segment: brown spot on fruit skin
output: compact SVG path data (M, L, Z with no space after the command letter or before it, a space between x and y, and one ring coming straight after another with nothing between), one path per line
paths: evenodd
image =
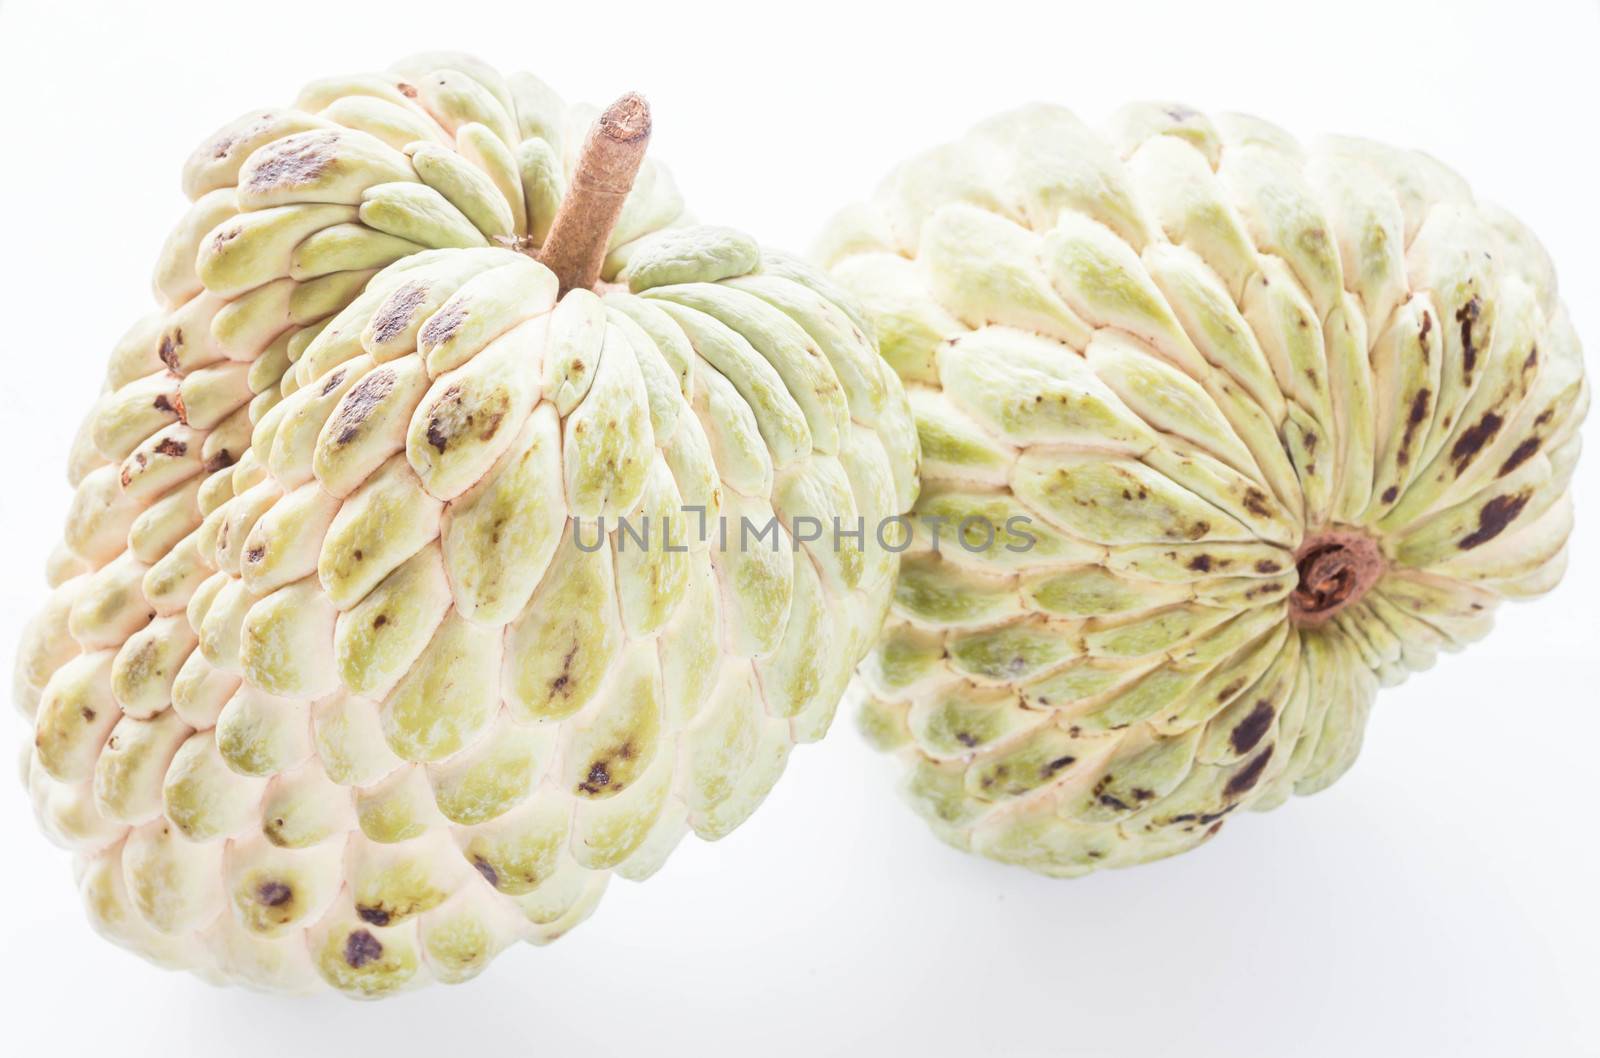
M1069 766L1075 762L1076 758L1070 755L1066 755L1050 761L1043 766L1041 770L1042 774L1046 777L1052 776L1057 772Z
M1462 433L1451 450L1449 458L1459 472L1464 469L1477 453L1496 436L1504 423L1503 417L1490 410L1476 424Z
M969 748L976 746L978 742L977 737L968 732L959 732L954 735L955 740L960 744Z
M184 344L184 338L182 328L175 328L170 332L163 334L158 347L158 357L170 370L177 371L179 357L178 352Z
M265 550L263 545L256 545L248 550L246 554L246 561L253 563L259 563L264 557Z
M1455 317L1460 327L1460 337L1462 349L1463 377L1470 380L1476 365L1478 351L1474 343L1474 326L1481 313L1481 300L1475 293L1471 299L1459 308Z
M1497 473L1497 478L1506 476L1519 467L1539 451L1543 440L1537 436L1525 440L1518 445L1502 464Z
M382 944L367 930L359 929L352 932L347 938L343 953L346 963L352 967L358 969L381 958L383 953Z
M1397 499L1399 490L1397 486L1392 485L1384 490L1381 497L1383 502L1388 503L1392 503Z
M1254 487L1250 487L1246 491L1242 502L1248 511L1261 517L1267 517L1270 513L1266 495Z
M1426 358L1426 343L1432 329L1433 321L1430 313L1424 312L1422 318L1419 333L1419 343L1423 346L1424 354Z
M472 865L478 872L491 886L498 888L499 875L496 869L486 860L480 856L473 858Z
M364 922L381 927L388 925L391 919L391 914L386 910L380 907L357 907L357 914Z
M1458 548L1463 551L1473 549L1497 537L1521 512L1529 500L1529 492L1496 497L1480 508L1477 528L1459 542Z
M362 426L380 402L393 391L396 381L395 372L391 369L380 369L369 374L354 386L344 397L334 418L336 444L347 444L357 436Z
M1268 575L1274 574L1281 571L1281 567L1278 563L1265 559L1257 562L1254 567L1256 572Z
M1209 572L1212 567L1212 561L1210 555L1202 554L1194 557L1189 561L1187 565L1190 570L1201 572Z
M592 764L585 781L579 784L578 790L593 795L610 784L611 777L604 761L597 761Z
M551 683L550 691L552 695L559 694L571 694L567 689L570 682L570 671L579 648L576 642L568 650L563 659L563 670Z
M411 84L404 82L398 82L396 86L398 90L403 95L409 99L415 99L418 95L418 90Z
M1234 750L1241 755L1249 753L1255 747L1270 728L1275 716L1270 701L1263 699L1258 701L1252 712L1230 732L1229 741Z
M274 880L263 882L257 887L256 894L257 900L266 907L279 907L289 902L293 896L293 892L290 886L280 881Z
M406 327L415 311L426 299L427 289L416 282L407 282L391 293L382 304L372 320L373 337L376 342L387 342L395 337Z
M248 190L259 191L300 186L311 183L327 171L336 159L335 153L339 137L338 133L330 130L305 136L290 137L268 146L262 161L251 172L245 185Z
M173 438L165 438L156 445L155 451L159 454L173 458L183 457L188 451L188 444Z
M333 373L324 384L321 391L321 395L325 396L333 392L344 380L346 376L346 371L342 369Z
M1224 789L1224 796L1231 798L1238 797L1252 789L1259 781L1273 753L1273 747L1270 746L1230 778Z
M463 306L452 303L429 318L419 333L419 343L426 346L436 346L448 340L459 328L466 318L467 312Z
M1416 431L1422 424L1431 409L1431 390L1419 390L1412 401L1397 458L1398 465L1405 466L1410 463L1411 447Z

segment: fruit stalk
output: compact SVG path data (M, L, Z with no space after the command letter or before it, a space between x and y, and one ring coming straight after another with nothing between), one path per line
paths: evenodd
M642 163L652 129L649 107L643 97L630 91L605 110L590 131L579 158L570 187L562 201L538 258L558 276L561 296L573 289L592 289L598 283L610 236Z

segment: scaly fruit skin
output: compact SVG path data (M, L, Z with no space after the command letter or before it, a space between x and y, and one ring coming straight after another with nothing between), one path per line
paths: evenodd
M162 964L271 990L332 986L359 997L472 976L512 940L550 941L589 914L610 875L647 877L687 830L715 839L743 822L780 775L792 744L819 738L888 608L895 557L877 545L792 547L788 528L798 516L873 522L907 509L915 492L916 431L900 385L822 278L727 229L685 226L666 170L647 162L614 235L602 292L558 293L555 274L519 249L537 246L560 198L561 158L587 121L529 78L502 79L468 58L438 56L307 88L296 110L252 112L194 155L184 174L194 204L157 267L162 310L121 343L71 460L77 495L50 577L55 592L20 649L15 696L36 730L25 773L44 830L74 852L90 917L106 935ZM718 547L717 518L776 518L776 546Z
M896 170L870 203L845 210L823 236L815 255L864 306L887 358L907 384L922 441L923 489L913 516L950 518L939 555L924 531L906 557L886 635L863 667L870 693L860 720L871 741L903 759L911 802L956 847L1066 877L1175 854L1208 839L1238 807L1265 808L1330 785L1354 761L1375 691L1487 632L1497 601L1541 594L1559 580L1573 511L1568 493L1587 397L1580 352L1544 251L1515 219L1475 201L1461 179L1427 157L1356 140L1332 139L1309 151L1263 121L1139 104L1095 136L1064 110L1040 105L1002 115ZM982 521L955 531L962 518L1030 519L986 549Z

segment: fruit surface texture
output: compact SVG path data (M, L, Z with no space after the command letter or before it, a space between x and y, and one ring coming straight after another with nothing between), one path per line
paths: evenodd
M648 138L648 111L632 96L604 113L566 105L532 76L503 76L464 55L422 55L380 73L315 82L289 108L252 111L201 146L183 170L191 206L158 259L157 310L122 339L70 460L76 495L49 575L54 591L19 650L15 695L36 733L23 768L43 828L72 851L89 916L107 936L162 964L261 988L373 995L472 976L513 940L554 940L590 913L611 875L644 879L689 831L712 840L742 824L780 776L792 745L821 737L890 603L896 558L871 535L796 532L800 518L853 530L905 511L916 493L916 433L901 385L821 274L732 230L691 224L667 171L646 158L629 187L593 186L591 195L628 195L597 254L600 282L572 287L539 257L596 136ZM764 535L740 547L745 523Z
M1574 510L1569 492L1588 396L1579 347L1543 248L1515 218L1476 200L1461 178L1427 156L1348 138L1306 146L1258 119L1146 103L1127 108L1098 133L1058 107L1034 106L999 116L895 170L869 202L844 210L823 234L814 255L863 306L886 358L906 383L925 459L917 523L883 639L862 668L869 692L860 722L871 741L901 759L910 802L954 846L1053 875L1071 876L1182 852L1208 839L1240 808L1265 809L1332 784L1355 761L1376 692L1486 633L1498 602L1543 594L1560 580ZM938 548L922 522L945 519Z

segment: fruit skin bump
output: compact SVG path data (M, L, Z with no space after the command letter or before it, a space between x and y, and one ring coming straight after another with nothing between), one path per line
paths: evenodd
M1003 114L896 169L868 203L845 209L825 231L813 254L865 307L884 355L906 382L922 442L924 486L913 516L950 519L938 554L925 533L907 554L886 634L862 668L869 691L860 721L871 742L901 759L908 798L940 837L957 847L1051 875L1072 876L1176 854L1209 839L1238 808L1265 809L1332 784L1355 760L1375 692L1486 633L1499 600L1540 595L1560 580L1572 517L1570 483L1588 398L1580 351L1544 250L1507 213L1476 201L1461 179L1428 156L1346 138L1306 148L1262 120L1147 103L1125 109L1098 135L1060 108L1038 105ZM955 527L970 516L998 525L1016 515L1024 532L972 550Z
M291 109L251 111L197 150L183 172L192 205L158 260L156 312L120 342L70 458L76 497L49 576L54 591L19 649L15 697L36 733L23 768L43 830L73 851L89 916L105 935L161 964L259 988L372 995L475 975L513 939L547 943L589 915L611 874L639 880L656 870L686 831L714 840L741 824L778 778L793 744L820 738L889 605L896 557L868 535L859 546L790 545L796 518L879 520L906 510L916 492L916 431L900 385L824 277L730 229L690 225L667 171L646 158L627 192L649 128L643 101L627 96L593 127L603 150L579 149L596 112L567 106L531 76L503 77L465 56L430 54L379 73L313 83ZM626 156L585 193L611 199L603 226L569 217L599 260L599 286L571 285L539 260L568 188L608 152ZM717 517L779 523L771 546L719 546Z

